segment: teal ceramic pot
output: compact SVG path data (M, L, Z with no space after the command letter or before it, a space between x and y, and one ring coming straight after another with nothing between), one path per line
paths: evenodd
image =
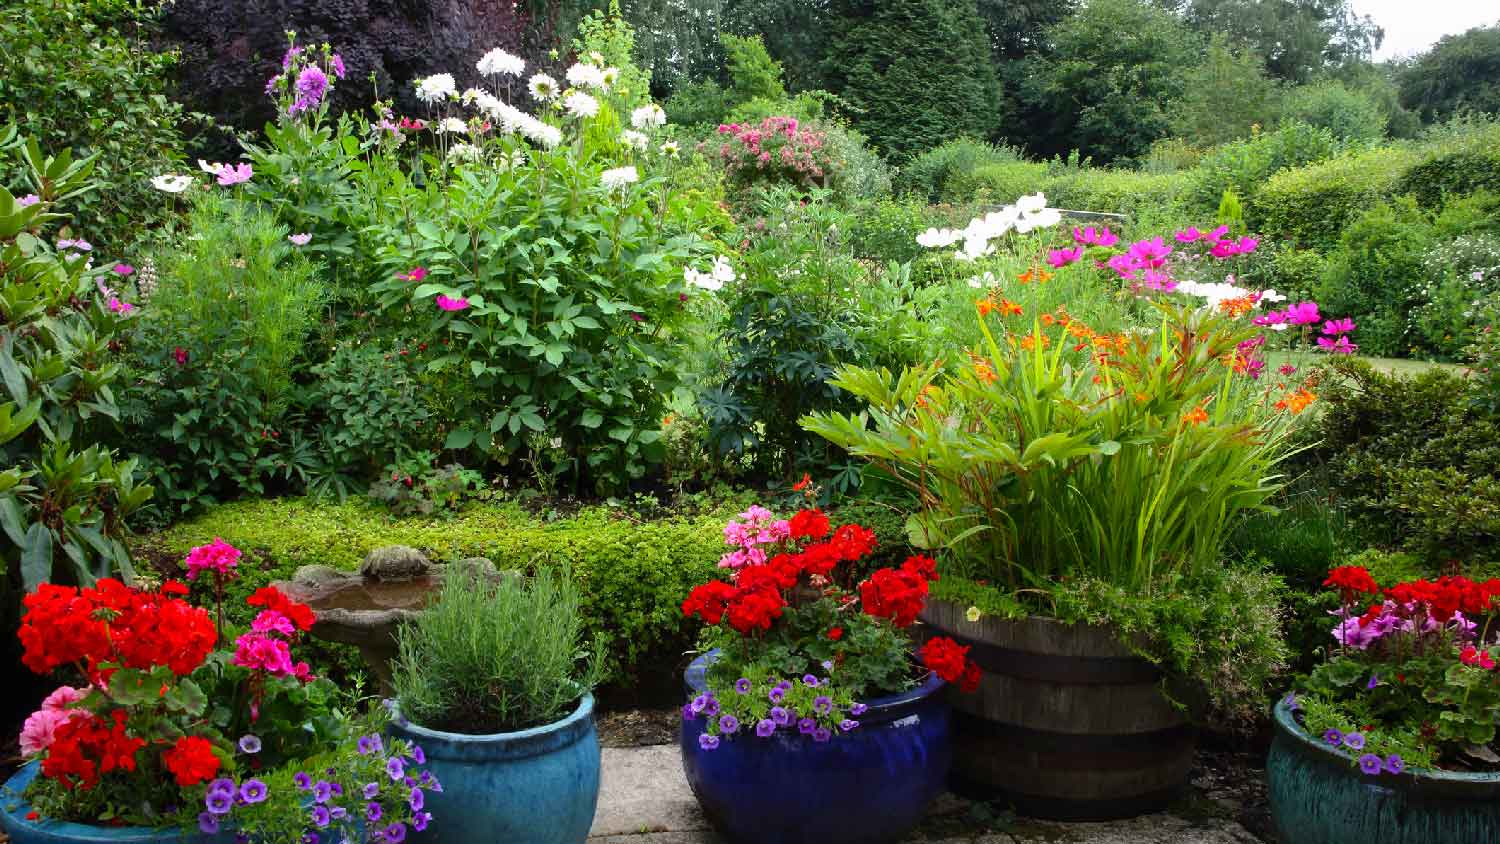
M24 797L25 790L39 772L39 763L33 761L24 766L11 777L0 790L0 830L7 834L12 844L168 844L207 844L218 839L194 833L187 833L179 828L118 827L100 826L45 819L27 819L33 810ZM231 841L233 836L218 836Z
M1352 764L1348 756L1329 747L1304 731L1283 699L1274 709L1275 734L1267 764L1269 803L1282 844L1481 844L1500 841L1500 774L1468 774L1439 771L1406 771L1400 774L1365 775Z
M474 735L435 731L404 720L398 713L389 730L392 735L421 746L426 758L425 768L438 778L442 792L426 791L426 810L433 814L432 826L424 833L410 833L409 840L439 841L450 844L583 844L592 826L600 784L600 748L593 719L594 699L586 694L572 714L552 724L518 732Z

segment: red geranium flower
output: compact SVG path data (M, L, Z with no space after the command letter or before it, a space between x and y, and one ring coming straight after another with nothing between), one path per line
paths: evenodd
M214 754L211 742L199 736L184 736L162 755L163 765L174 775L179 786L186 787L213 779L222 767L219 758Z
M918 653L924 665L947 682L958 682L964 675L969 647L959 645L952 639L945 637L936 637L927 641Z
M792 539L821 539L828 534L830 527L829 518L819 510L803 510L794 515L789 523L790 535Z

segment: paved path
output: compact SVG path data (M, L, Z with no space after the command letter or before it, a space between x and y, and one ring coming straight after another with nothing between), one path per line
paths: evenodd
M686 782L675 744L634 748L604 748L602 788L590 844L723 844L722 840L709 829ZM1232 820L1210 813L1192 820L1173 814L1161 814L1113 823L1077 824L1042 823L1018 819L969 820L976 807L956 798L944 797L932 808L927 822L909 840L934 844L1064 844L1260 844L1260 840ZM997 831L963 834L963 829L985 829Z

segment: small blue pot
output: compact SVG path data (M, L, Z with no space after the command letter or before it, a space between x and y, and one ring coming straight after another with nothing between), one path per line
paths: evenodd
M100 826L48 819L28 820L26 816L34 810L24 797L25 790L39 773L39 762L33 761L22 767L0 789L0 828L9 836L11 844L170 844L207 844L216 838L174 827L157 828L128 826Z
M1308 734L1296 721L1284 699L1274 709L1275 735L1267 762L1268 795L1273 818L1283 844L1476 844L1500 841L1500 773L1473 774L1409 769L1400 774L1365 775L1352 764L1348 756Z
M906 693L869 701L858 728L824 743L785 729L766 739L748 733L727 739L711 752L701 749L698 742L706 723L701 719L683 722L680 745L686 777L709 822L733 844L884 844L901 840L919 823L928 804L943 792L952 757L950 709L940 693L944 682L935 676ZM694 660L685 673L685 684L694 696L707 692L706 669L715 652Z
M586 694L572 714L553 724L517 732L482 735L469 735L431 730L396 718L389 728L391 734L419 745L427 756L425 768L441 781L443 792L426 792L426 810L433 814L432 826L424 833L411 833L411 838L453 844L583 844L593 823L600 783L600 748L593 719L594 698Z

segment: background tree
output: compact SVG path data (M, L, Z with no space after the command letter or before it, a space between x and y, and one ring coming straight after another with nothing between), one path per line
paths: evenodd
M1173 14L1142 0L1093 0L1072 16L1047 30L1052 53L1024 60L1020 96L1025 113L1011 137L1041 155L1065 154L1074 148L1103 162L1142 156L1156 140L1170 133L1169 104L1183 95L1188 70L1197 62L1202 41Z
M1399 87L1401 104L1417 113L1424 122L1439 122L1463 110L1500 114L1500 23L1486 27L1477 27L1461 34L1444 37L1430 50L1416 59L1400 76Z
M1265 60L1267 72L1273 77L1296 83L1306 82L1328 67L1371 56L1383 40L1383 31L1367 16L1356 15L1348 0L1160 0L1159 5L1180 13L1189 26L1206 35L1223 33L1232 43L1251 49Z
M1349 88L1337 80L1328 80L1298 87L1288 92L1282 109L1282 120L1297 121L1329 130L1336 137L1342 140L1373 141L1386 136L1387 117L1380 104L1367 94Z
M825 64L826 85L849 102L856 115L855 124L886 157L900 160L962 135L985 138L993 135L1000 124L1000 86L991 61L991 48L974 0L839 0Z
M1185 72L1181 95L1170 105L1169 118L1172 133L1196 146L1212 146L1249 136L1255 124L1269 129L1280 110L1281 92L1276 82L1266 75L1262 59L1247 49L1234 50L1224 35L1216 35L1210 42L1203 60Z

